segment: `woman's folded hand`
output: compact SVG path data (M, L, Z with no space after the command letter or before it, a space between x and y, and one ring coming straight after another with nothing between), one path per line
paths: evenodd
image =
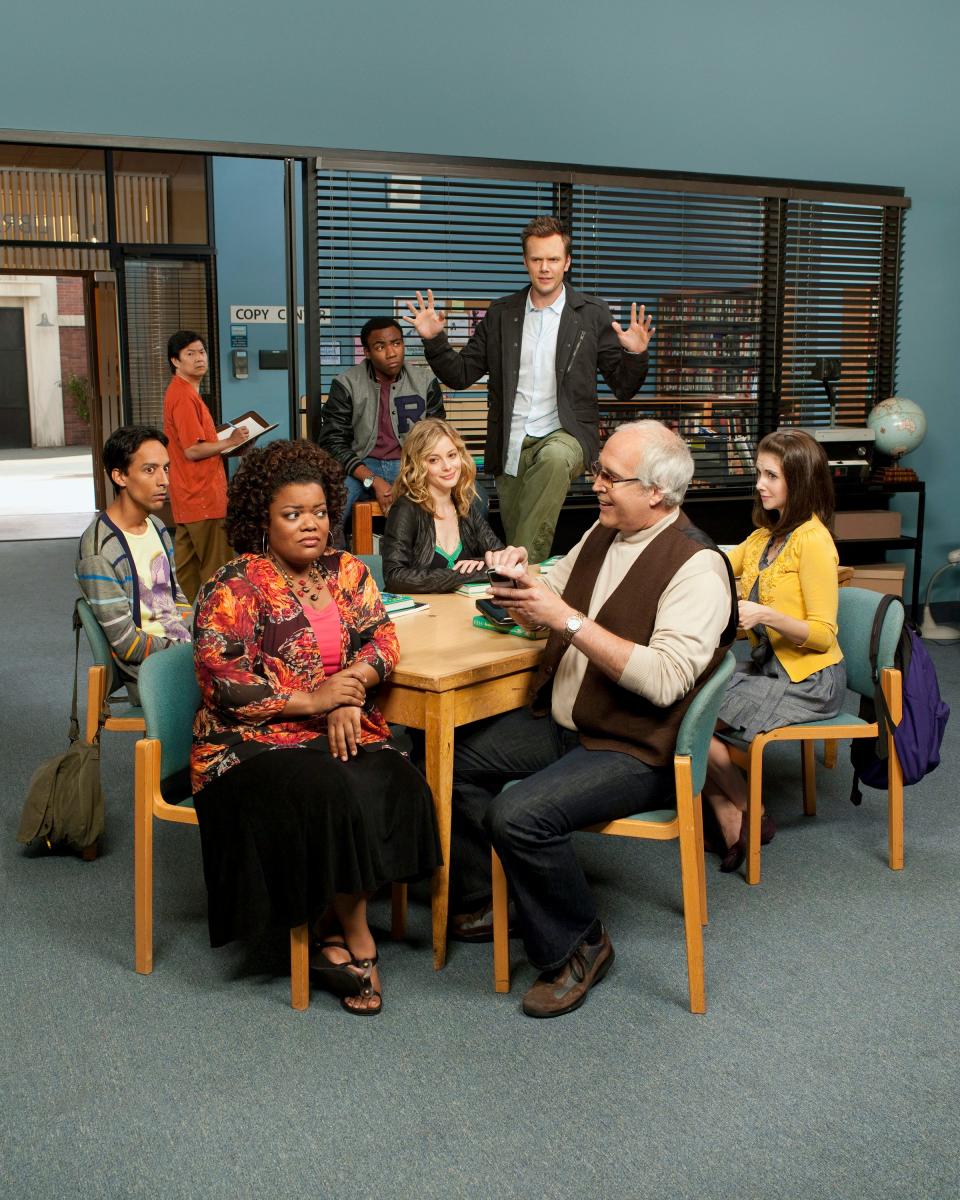
M355 706L361 709L366 699L366 689L363 682L352 671L344 670L323 681L313 694L316 714L325 714L343 706Z
M340 707L329 713L327 719L327 734L331 755L345 762L352 756L356 756L361 730L361 707L349 706L351 707Z

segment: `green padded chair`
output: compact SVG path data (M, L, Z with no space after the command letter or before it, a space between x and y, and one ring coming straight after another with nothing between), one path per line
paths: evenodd
M195 676L192 645L183 643L146 659L138 677L147 735L135 744L135 962L137 973L150 974L153 967L153 821L160 820L197 826L198 822L192 799L189 772L193 719L201 699ZM291 968L291 1002L293 1009L304 1010L309 1004L309 927L305 924L290 930Z
M690 1011L703 1014L706 1008L703 957L702 927L707 921L702 818L700 795L706 775L708 748L716 725L719 708L729 680L735 668L735 657L728 651L712 675L700 690L684 716L678 734L674 758L676 808L652 811L590 827L590 831L610 835L659 840L678 840L686 943ZM492 850L494 935L494 975L496 992L508 992L510 987L507 881L498 855Z
M135 744L135 963L137 972L148 975L153 969L153 821L158 820L196 826L199 822L193 805L189 771L193 719L200 702L191 644L180 644L146 659L138 677L147 735ZM291 980L291 1006L301 1011L309 1005L309 926L305 924L290 930ZM393 889L392 933L395 938L404 937L406 916L406 884L394 884Z
M82 598L76 601L76 611L90 647L94 663L88 670L86 707L85 740L90 744L96 736L99 725L109 730L142 732L145 728L142 708L111 697L123 684L116 669L109 644L87 601Z
M801 744L803 811L808 817L816 814L815 741L879 737L879 724L865 721L856 713L842 712L829 720L787 726L759 734L749 743L729 733L722 734L734 761L748 773L748 850L746 862L746 882L756 885L760 880L760 822L762 810L762 758L765 747L772 742L797 741ZM838 639L844 657L848 690L872 700L875 688L869 660L870 635L881 596L873 591L843 586L839 591ZM895 724L902 716L902 677L894 667L894 656L903 626L905 609L898 603L889 607L880 634L878 656L879 681ZM892 734L886 737L889 760L888 809L889 866L896 871L903 868L903 782Z
M356 555L367 567L378 588L383 591L385 586L384 582L382 562L382 557L378 554L367 554L366 553Z

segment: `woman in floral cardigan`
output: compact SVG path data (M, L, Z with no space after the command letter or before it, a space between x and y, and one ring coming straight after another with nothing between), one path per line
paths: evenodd
M399 653L395 631L366 567L350 554L329 548L329 531L342 506L343 489L337 463L312 443L280 441L246 455L229 488L227 538L241 553L200 590L195 627L195 663L203 702L195 720L191 770L202 843L212 945L220 945L267 921L291 928L308 921L316 925L321 938L310 961L315 979L337 993L347 1011L369 1016L382 1010L376 947L365 916L367 896L383 884L427 875L440 861L432 801L423 778L390 743L390 729L372 701L372 692L395 666Z

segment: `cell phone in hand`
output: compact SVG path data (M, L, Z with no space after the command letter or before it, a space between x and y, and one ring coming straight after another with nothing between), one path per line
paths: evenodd
M506 587L516 587L516 580L509 576L503 574L492 568L488 568L486 574L491 584Z
M503 608L489 600L481 599L476 601L476 607L480 613L494 624L505 627L511 627L516 623L513 617Z

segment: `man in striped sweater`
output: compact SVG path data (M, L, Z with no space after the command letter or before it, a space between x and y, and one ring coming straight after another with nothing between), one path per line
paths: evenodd
M111 646L118 681L125 684L132 703L138 703L136 683L140 665L148 655L190 638L190 608L177 582L171 538L157 515L167 500L169 485L169 458L165 434L150 426L123 426L113 432L103 448L103 463L114 485L115 498L106 510L98 515L80 538L76 571L77 582Z

